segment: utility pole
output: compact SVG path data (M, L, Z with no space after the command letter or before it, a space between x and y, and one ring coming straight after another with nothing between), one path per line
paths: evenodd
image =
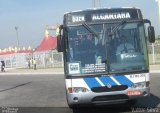
M98 0L98 4L97 2L99 8L100 6L101 8L101 0Z
M156 0L156 1L158 4L158 33L160 36L160 0Z
M92 0L92 7L95 8L95 0Z
M158 6L158 38L160 35L160 0L154 0L157 2ZM152 61L153 59L153 64L157 63L156 62L155 55L155 46L153 42L152 45L152 59L153 57Z
M93 8L100 7L101 7L101 0L92 0L92 2Z

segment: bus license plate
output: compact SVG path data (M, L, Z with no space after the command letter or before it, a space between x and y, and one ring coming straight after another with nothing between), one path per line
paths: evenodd
M141 95L141 91L137 90L132 90L134 91L127 91L127 95L130 96L132 96Z

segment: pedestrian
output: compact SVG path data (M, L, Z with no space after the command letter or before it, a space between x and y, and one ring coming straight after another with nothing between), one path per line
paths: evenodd
M31 65L30 60L28 60L28 67L30 70Z
M1 61L1 72L5 72L5 62L3 61Z
M36 70L36 60L34 58L33 61L34 70Z

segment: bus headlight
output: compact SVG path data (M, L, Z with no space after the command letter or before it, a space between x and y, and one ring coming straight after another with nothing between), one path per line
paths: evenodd
M146 87L146 83L144 82L140 83L136 83L131 86L131 88L145 88Z
M71 88L72 87L68 88L68 92L71 93L82 93L80 92L84 93L90 91L86 88L82 87L73 87Z

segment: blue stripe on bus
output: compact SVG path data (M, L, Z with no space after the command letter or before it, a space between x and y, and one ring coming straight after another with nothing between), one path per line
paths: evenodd
M118 85L109 77L101 77L99 78L104 85L107 86L107 84L110 84L111 86Z
M86 83L90 88L97 87L102 87L95 78L84 78L84 80Z
M128 78L123 75L120 75L116 76L112 76L122 85L128 85L129 87L132 86L133 82L128 79Z

